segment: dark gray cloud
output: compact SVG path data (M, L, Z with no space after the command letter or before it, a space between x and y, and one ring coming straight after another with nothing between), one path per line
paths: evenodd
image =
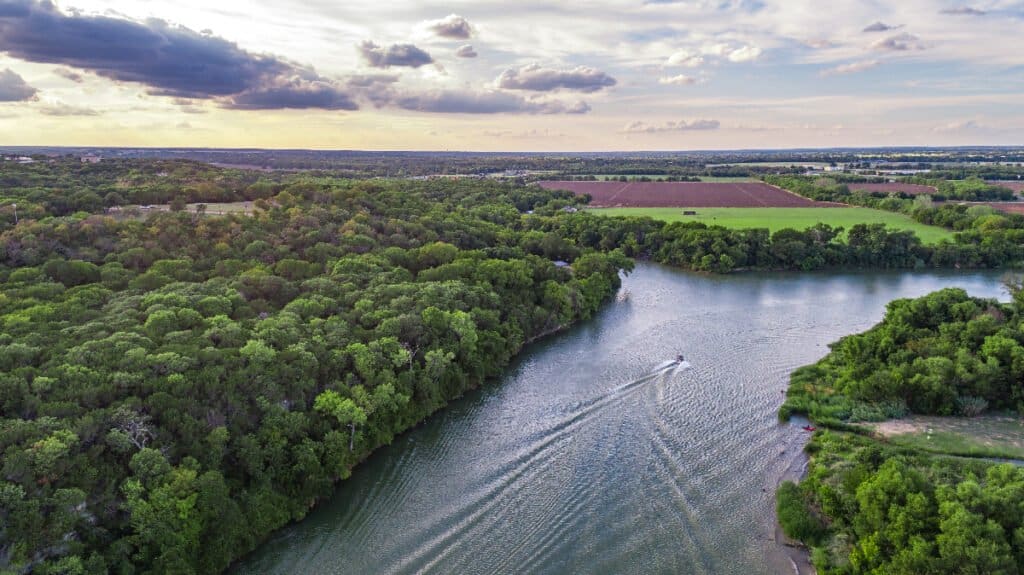
M288 78L276 78L275 81L233 96L228 107L235 109L254 110L281 109L313 109L338 110L357 110L358 106L349 94L341 91L333 82L315 78L310 78L296 75Z
M863 32L883 32L892 30L900 28L900 26L894 26L888 25L880 21L876 21L875 23L871 24L863 29Z
M368 65L378 68L401 67L409 67L416 68L435 62L430 54L412 44L394 44L386 48L378 45L371 41L364 41L358 46L358 50Z
M455 52L455 56L461 58L475 58L479 55L474 49L472 45L467 44L459 47Z
M28 61L57 64L90 71L116 81L143 84L154 95L218 100L224 107L246 109L325 107L329 109L353 109L353 102L333 81L318 76L312 70L270 55L253 54L224 39L155 19L137 21L106 16L86 16L76 12L63 13L47 0L0 0L0 51L12 57Z
M589 93L598 91L604 88L616 85L617 81L612 77L594 68L583 66L578 66L569 70L561 70L543 67L537 64L530 64L517 69L507 69L497 78L497 85L503 89L542 91L568 90Z
M707 131L718 130L720 127L720 121L712 119L700 119L689 121L684 120L678 121L669 121L659 125L652 125L642 121L635 121L627 125L622 131L626 133L656 133L690 131Z
M959 7L944 9L940 11L941 14L952 15L958 15L979 16L984 15L988 12L969 6L963 6Z
M12 70L8 68L0 72L0 102L6 102L23 101L35 99L38 90L27 84L23 78Z
M58 76L76 83L82 83L84 80L84 76L79 73L67 68L59 68L53 72Z
M439 90L413 94L395 95L389 103L400 108L413 111L435 113L461 114L583 114L590 111L589 105L581 101L572 104L568 104L558 101L530 99L513 94L497 91L467 91Z
M347 78L347 82L349 86L361 88L366 88L384 84L393 84L399 81L399 75L395 74L366 74L362 75L354 75Z
M923 50L925 46L916 35L906 33L888 37L872 44L872 47L877 50L888 51L898 51Z
M61 117L70 116L97 116L101 114L97 111L89 108L73 106L60 102L59 103L46 105L39 108L39 112L45 115Z
M453 39L467 39L473 36L474 30L470 23L463 17L455 14L451 14L442 19L426 23L427 29L437 36Z

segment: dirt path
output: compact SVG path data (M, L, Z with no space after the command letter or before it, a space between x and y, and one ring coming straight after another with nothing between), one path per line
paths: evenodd
M960 435L986 446L1005 446L1024 449L1024 420L1015 417L1001 416L982 416L970 418L960 417L914 416L898 420L890 420L872 425L874 431L882 437L887 437L915 433L929 433L942 432Z

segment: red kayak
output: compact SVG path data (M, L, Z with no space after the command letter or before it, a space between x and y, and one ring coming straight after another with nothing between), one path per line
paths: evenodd
M810 425L806 425L801 428L805 431L811 432L816 431L816 427Z

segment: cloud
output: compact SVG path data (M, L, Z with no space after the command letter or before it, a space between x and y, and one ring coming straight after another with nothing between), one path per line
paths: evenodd
M408 67L417 68L435 62L430 54L412 44L394 44L386 48L378 45L371 41L364 41L358 46L358 50L368 65L378 68L401 67Z
M569 105L556 100L544 100L524 98L515 94L493 90L475 91L436 90L412 94L397 95L389 103L405 110L434 113L460 114L584 114L591 110L590 106L581 100Z
M974 120L965 120L963 121L954 122L944 125L935 127L932 131L938 133L950 133L983 130L987 128Z
M836 67L824 70L820 74L820 76L825 77L835 75L840 75L856 73L868 70L877 67L881 62L877 60L866 60L836 66Z
M436 35L444 38L457 39L467 39L473 36L475 30L471 25L464 17L455 14L451 14L444 18L439 20L424 23L425 27L431 32Z
M700 54L684 50L676 52L669 56L666 62L666 66L678 66L694 68L700 66L704 63L704 59Z
M0 72L0 102L7 102L26 101L35 99L38 92L37 89L27 84L23 78L12 70L8 68Z
M34 62L57 64L91 71L108 79L145 85L151 95L217 100L226 108L257 109L324 106L328 109L354 109L351 100L330 80L319 76L312 70L270 55L256 55L241 49L237 44L209 34L204 34L157 19L150 19L143 22L107 16L86 16L76 12L62 13L48 0L8 0L0 6L0 51L19 59Z
M883 32L892 30L900 28L900 26L891 26L884 23L880 21L876 21L876 22L864 28L862 32Z
M659 125L654 125L648 124L642 121L635 121L627 125L622 131L625 133L659 133L672 132L695 131L711 131L720 129L720 121L711 119L699 119L690 121L683 120L679 121L669 121Z
M888 37L877 41L872 44L872 49L883 51L898 51L921 50L925 49L925 45L920 40L917 36L907 33L897 35Z
M695 77L682 74L675 76L659 78L659 83L665 85L695 85L699 80Z
M731 62L737 63L754 61L759 58L762 53L762 49L754 46L744 46L731 51L730 51L726 57Z
M956 15L979 16L984 15L988 12L969 6L964 6L960 7L950 8L940 10L939 14L952 15Z
M808 47L819 50L836 47L836 44L831 41L827 39L819 38L807 40L803 43Z
M703 47L703 54L716 56L727 60L734 63L741 63L753 61L759 58L763 51L758 47L750 45L744 45L738 47L728 43L717 43Z
M255 89L248 90L232 98L229 108L243 110L302 109L355 110L359 107L349 94L340 90L332 81L327 81L314 76L306 76L297 74L290 77L280 77Z
M75 83L82 83L84 79L83 75L72 70L67 68L59 68L53 72L54 74Z
M79 116L97 116L101 114L97 111L89 108L73 106L60 102L44 105L39 108L39 112L45 115L58 117Z
M479 55L474 49L472 45L467 44L459 47L455 52L455 56L461 58L475 58Z
M543 67L537 64L530 64L517 69L507 69L496 79L496 85L501 88L515 90L523 90L545 92L560 90L576 91L590 93L616 85L616 79L592 67L578 66L569 70L561 70Z

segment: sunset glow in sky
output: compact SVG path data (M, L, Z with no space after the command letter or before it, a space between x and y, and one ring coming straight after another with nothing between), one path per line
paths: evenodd
M391 0L383 2L316 0L264 2L133 0L0 0L0 145L87 145L459 150L667 150L912 145L1024 144L1024 2L984 1L817 2L788 0L578 1L561 3Z

